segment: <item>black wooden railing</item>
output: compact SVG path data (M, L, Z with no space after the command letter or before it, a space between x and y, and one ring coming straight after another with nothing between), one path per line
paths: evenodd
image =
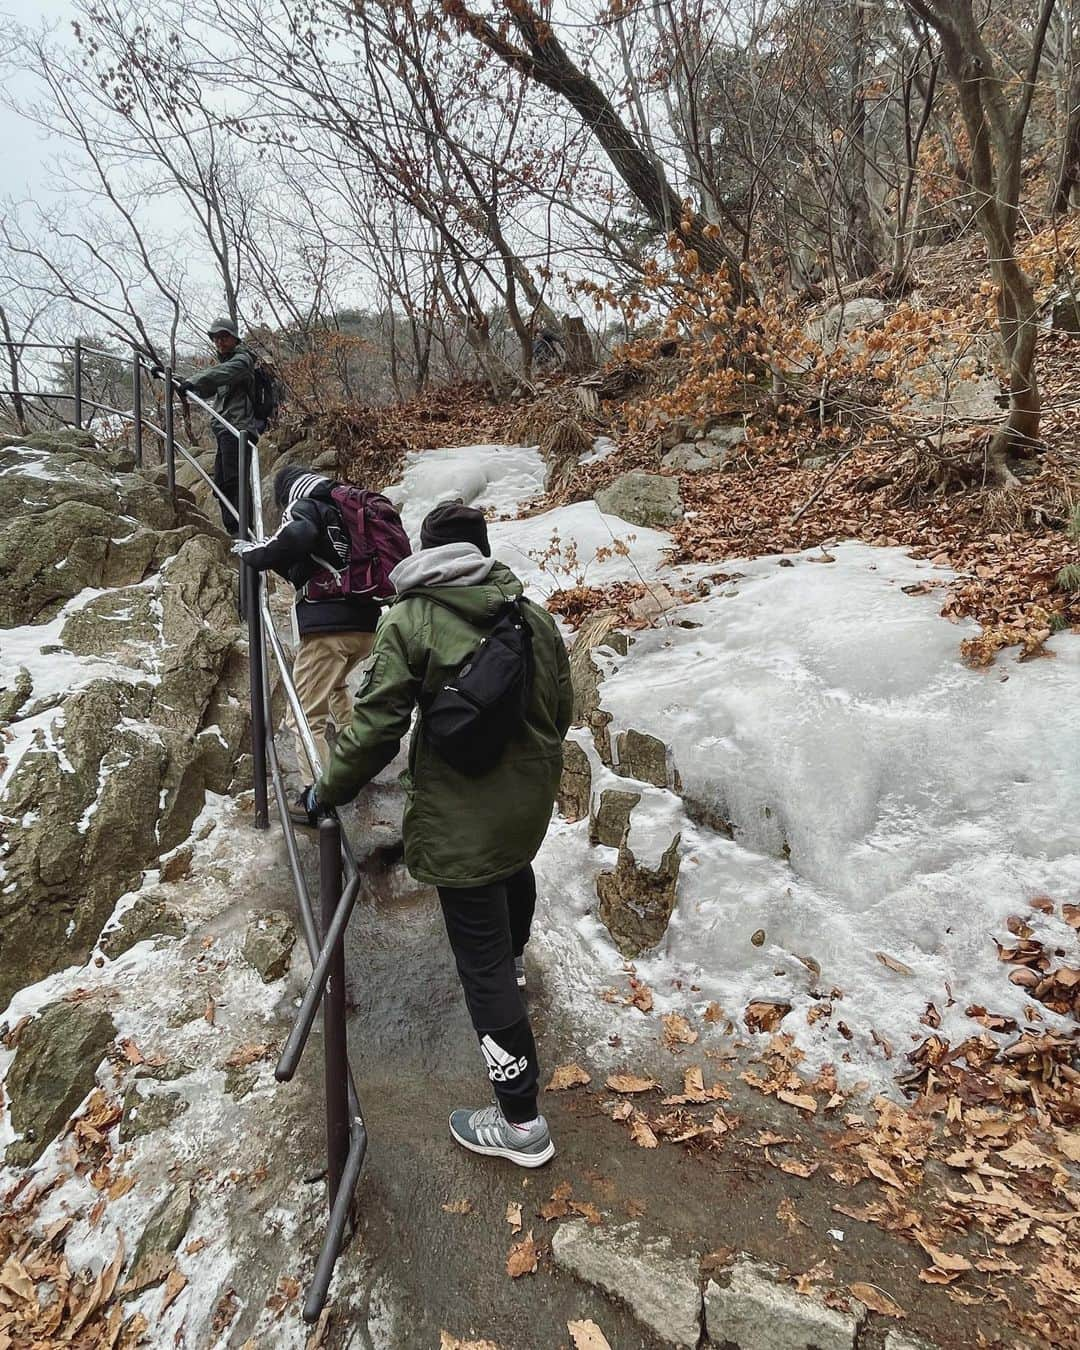
M345 1244L354 1194L367 1150L367 1134L348 1058L345 994L344 935L362 883L356 857L339 819L334 812L320 822L318 834L319 882L317 916L301 859L276 743L270 670L272 662L310 766L305 781L316 781L322 768L313 736L292 679L290 662L275 625L261 574L240 565L237 602L248 631L255 828L269 829L269 788L273 789L300 921L313 969L293 1026L274 1072L278 1081L287 1082L295 1075L320 1007L322 1012L329 1221L303 1309L304 1320L314 1324L325 1306L336 1262ZM238 538L257 541L265 538L258 443L191 391L184 396L203 410L213 423L235 434L238 443L239 491L235 507L201 466L193 452L176 438L174 412L175 382L171 368L161 371L165 389L163 427L148 420L143 412L143 380L158 368L136 349L131 355L132 409L118 409L85 396L84 357L91 355L125 364L129 358L87 347L78 340L71 344L15 343L16 348L70 353L74 387L70 395L23 389L0 389L0 397L42 401L52 416L70 426L56 405L71 402L73 426L83 428L87 408L132 424L135 465L144 467L144 435L148 432L160 439L168 489L175 501L177 458L187 463L237 524Z

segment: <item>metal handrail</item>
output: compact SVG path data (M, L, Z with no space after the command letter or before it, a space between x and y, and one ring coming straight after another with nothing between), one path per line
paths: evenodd
M368 1137L348 1056L345 999L344 935L362 883L356 855L334 810L319 825L321 940L303 868L275 740L268 656L273 659L315 782L322 770L312 731L298 695L287 656L278 634L261 574L240 564L240 610L247 623L251 689L252 749L256 828L268 828L267 779L272 785L312 972L293 1027L275 1072L280 1082L292 1078L308 1040L320 1001L323 1011L329 1214L325 1234L303 1310L304 1320L314 1324L325 1306L336 1263L344 1244L355 1189L366 1155ZM236 519L239 538L264 543L260 460L256 443L198 395L186 390L184 394L237 439L240 476L239 500L234 506L174 435L172 412L173 372L166 367L166 426L162 429L142 416L141 375L149 367L142 352L132 348L134 409L128 411L82 397L82 356L87 353L118 360L123 358L74 343L74 426L81 427L83 404L135 423L137 463L141 466L142 430L148 427L163 439L169 491L175 499L175 455L177 450ZM0 391L49 401L73 396L32 390ZM32 344L55 350L64 349L52 344Z

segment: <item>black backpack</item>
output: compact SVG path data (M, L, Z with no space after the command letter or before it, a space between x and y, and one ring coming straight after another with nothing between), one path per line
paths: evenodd
M250 390L253 413L257 428L260 433L266 430L276 414L282 401L282 386L270 366L256 359Z
M522 608L526 602L519 598L505 602L492 625L470 657L431 698L422 711L422 733L452 768L468 776L480 776L494 768L504 753L508 743L523 722L532 686L533 667L532 634Z

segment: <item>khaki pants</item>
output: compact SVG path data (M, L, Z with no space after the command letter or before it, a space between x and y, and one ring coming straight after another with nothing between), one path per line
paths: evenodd
M371 654L375 635L365 631L301 635L293 669L293 677L300 702L311 727L322 766L328 763L327 729L332 725L337 732L346 729L351 720L352 699L346 686L348 677L355 667ZM308 757L294 725L299 768L306 782L311 780Z

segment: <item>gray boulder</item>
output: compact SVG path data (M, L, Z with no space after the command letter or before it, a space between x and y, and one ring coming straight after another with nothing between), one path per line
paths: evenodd
M125 1094L119 1132L120 1142L128 1142L163 1128L187 1111L189 1103L180 1092L160 1092L145 1094L135 1084Z
M684 509L677 478L637 471L631 471L618 477L595 494L595 502L603 513L619 517L632 525L662 529L677 523L682 519Z
M292 951L296 940L296 933L292 921L284 911L274 910L255 917L248 926L243 944L242 953L246 961L257 970L264 983L271 983L282 978L288 970Z
M573 713L575 724L587 726L592 733L598 754L604 764L611 766L613 759L608 727L612 716L600 708L599 686L603 675L593 658L593 652L600 647L608 647L623 655L628 651L628 640L625 634L618 631L619 617L614 611L597 611L580 626L571 649L569 658L574 699Z
M809 321L806 327L807 335L827 352L832 352L846 341L852 332L872 327L881 322L885 316L886 308L884 301L871 297L859 297L832 306L822 315Z
M36 1161L93 1087L100 1062L117 1032L109 1013L85 1003L58 1002L47 1006L38 1017L22 1029L6 1082L12 1126L22 1137L8 1147L5 1160L11 1165L26 1167Z
M649 734L632 729L617 734L617 762L619 774L660 787L667 787L669 782L668 749L664 742Z
M15 515L0 518L0 567L10 560L10 582L0 595L0 624L43 618L86 586L113 588L66 617L61 644L76 656L104 661L103 676L43 706L19 683L4 708L15 719L56 707L52 721L37 725L0 798L0 812L8 821L0 851L9 880L0 901L0 1000L58 967L87 958L119 896L139 883L143 870L185 841L209 791L228 792L247 733L248 680L244 634L235 615L235 575L223 537L191 523L179 526L166 496L143 474L121 472L92 447L0 451L0 492ZM126 923L113 942L130 945L146 933L128 935ZM167 916L167 931L177 930L176 916Z
M552 1253L556 1265L580 1279L625 1302L638 1320L666 1344L695 1348L700 1341L702 1298L698 1285L698 1263L694 1258L676 1256L665 1238L644 1238L636 1224L595 1227L581 1219L562 1224L553 1236Z
M613 789L604 789L590 821L589 835L591 844L619 848L625 839L633 809L641 799L641 794Z
M865 1315L864 1305L855 1302L856 1315L829 1308L818 1294L802 1295L784 1284L777 1270L744 1257L735 1263L727 1283L708 1282L705 1295L706 1328L709 1339L716 1344L735 1343L742 1350L853 1350L860 1323Z
M652 869L639 865L625 841L621 842L615 870L602 872L597 878L598 916L604 924L621 954L631 960L655 946L663 939L677 899L681 835L676 835L663 855L657 868Z
M156 937L179 937L185 933L185 922L180 911L158 894L151 892L142 896L123 913L114 927L106 928L102 933L98 944L105 955L114 960L138 943Z
M563 749L563 766L558 797L558 810L565 819L571 822L582 820L588 814L591 796L591 769L588 756L576 741L566 740Z
M140 1272L145 1270L151 1258L165 1256L175 1251L187 1233L195 1206L190 1182L181 1182L172 1189L151 1215L140 1238L132 1265L131 1283L146 1286L154 1281L140 1280ZM161 1277L167 1272L162 1268Z
M696 441L685 441L673 447L661 460L661 466L681 472L693 473L722 470L732 459L736 451L746 441L746 430L743 426L718 425L707 432L703 438Z

